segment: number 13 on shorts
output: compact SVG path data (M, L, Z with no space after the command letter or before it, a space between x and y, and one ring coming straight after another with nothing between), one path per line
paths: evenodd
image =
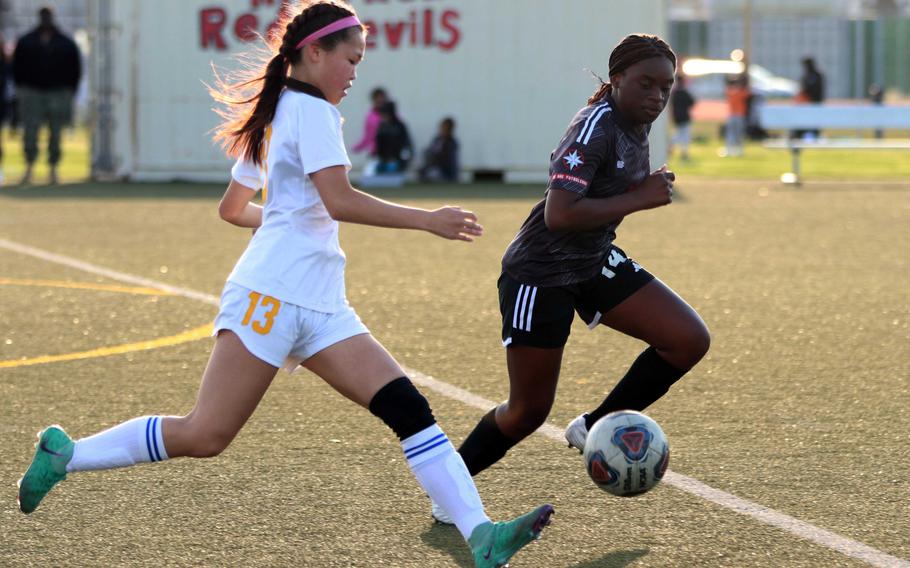
M278 300L272 297L263 295L254 291L249 292L250 303L248 308L241 323L245 326L250 324L253 317L256 311L257 306L261 305L265 310L261 317L264 319L252 321L251 328L256 332L264 336L269 333L274 323L274 319L278 314L281 304Z

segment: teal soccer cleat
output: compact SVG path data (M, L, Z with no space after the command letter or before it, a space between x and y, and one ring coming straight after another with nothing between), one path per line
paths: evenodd
M66 466L72 458L74 447L74 443L61 427L54 425L48 427L39 433L35 456L30 466L23 477L19 481L18 502L20 511L27 514L33 512L47 493L59 482L66 478Z
M511 557L527 544L539 538L543 528L549 524L550 518L554 511L552 505L542 505L533 511L511 521L494 523L488 522L480 525L474 529L468 541L473 553L475 564L478 568L495 568L507 566Z

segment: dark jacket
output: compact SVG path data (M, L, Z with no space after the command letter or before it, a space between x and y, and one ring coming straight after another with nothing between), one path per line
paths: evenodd
M40 38L41 30L37 28L18 39L13 58L13 75L16 85L42 90L68 89L76 91L82 72L80 54L77 46L74 41L54 28L49 42L43 43Z
M432 141L425 154L425 169L433 168L437 168L442 178L453 181L457 179L459 166L458 163L458 141L452 136L437 135Z
M411 141L408 130L404 123L396 119L395 121L385 122L381 123L378 129L376 139L376 154L380 162L397 163L401 169L406 168L412 156L412 150Z
M677 87L671 94L671 114L674 124L681 125L688 124L691 120L691 109L695 103L695 99L685 87Z
M820 103L824 101L825 95L825 91L824 76L818 70L810 69L805 72L801 78L801 90L803 94L809 102Z

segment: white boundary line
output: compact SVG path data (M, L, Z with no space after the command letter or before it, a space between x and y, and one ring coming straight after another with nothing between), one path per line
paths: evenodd
M668 471L663 482L738 513L748 516L801 538L880 568L910 568L910 562L883 552L859 542L820 528L808 523L709 486L693 478ZM219 305L219 297L112 270L72 258L0 238L0 248L45 260L122 282L158 289L177 295L215 305ZM481 410L487 410L493 407L496 403L412 369L406 369L414 382L437 393ZM564 442L562 429L547 423L536 432L559 443Z
M796 536L881 568L910 568L910 562L880 551L857 541L839 535L720 490L711 487L691 477L668 471L664 477L663 482L738 513L752 517L757 520L790 533ZM485 411L499 404L491 401L412 369L406 369L414 382L447 397ZM561 444L566 444L562 429L547 423L540 427L536 432Z
M0 247L8 250L66 266L114 280L135 285L162 290L169 293L204 302L215 306L219 306L219 297L185 288L177 287L161 282L109 269L73 258L53 253L36 248L0 238Z

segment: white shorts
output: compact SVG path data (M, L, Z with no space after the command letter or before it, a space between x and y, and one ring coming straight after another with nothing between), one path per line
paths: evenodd
M354 336L370 332L349 305L334 313L325 313L282 302L229 281L222 292L219 312L214 323L213 335L217 336L221 330L229 330L238 335L244 345L253 355L271 365L291 371L303 361L329 346Z

